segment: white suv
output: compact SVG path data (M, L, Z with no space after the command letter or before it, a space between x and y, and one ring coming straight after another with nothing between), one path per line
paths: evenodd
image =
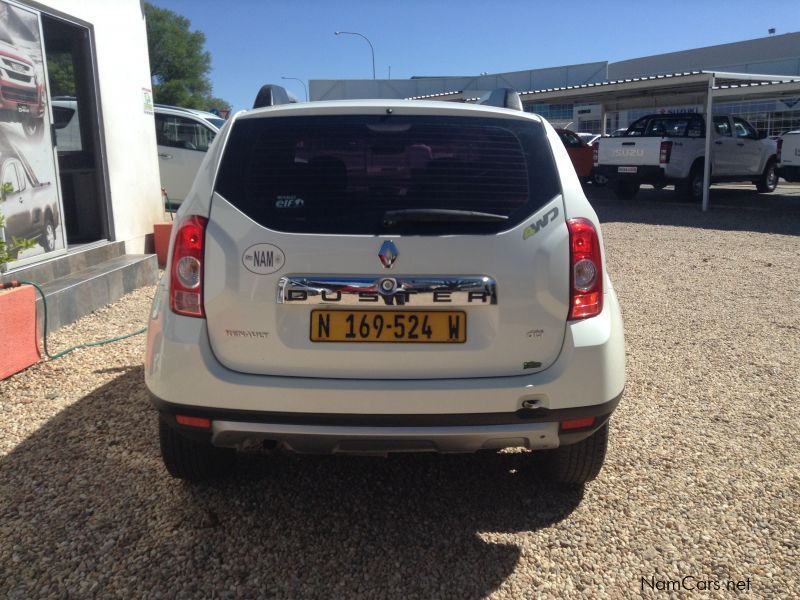
M516 447L543 451L545 471L555 481L580 484L595 478L604 461L610 417L624 388L624 338L618 302L606 270L600 227L556 131L541 117L508 108L424 101L382 100L279 105L238 113L223 127L175 221L167 272L158 287L149 325L145 374L153 402L160 412L161 453L170 474L193 481L228 471L237 449L253 446L317 453L466 452Z
M210 112L156 104L154 112L160 173L161 179L161 186L166 192L171 204L178 207L187 196L207 151L224 122L222 118Z

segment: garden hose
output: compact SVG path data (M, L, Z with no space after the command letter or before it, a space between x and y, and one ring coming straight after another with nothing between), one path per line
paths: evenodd
M21 285L29 285L35 288L42 300L43 304L43 339L44 353L50 360L54 360L64 356L78 349L103 345L123 340L144 333L147 329L146 327L121 336L90 342L82 343L54 354L50 354L48 346L48 322L47 301L44 292L38 284L30 281L22 280L13 280L5 284L0 283L0 289L18 287Z

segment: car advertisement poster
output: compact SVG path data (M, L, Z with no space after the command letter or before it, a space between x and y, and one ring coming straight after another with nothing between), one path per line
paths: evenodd
M51 139L43 48L39 14L0 0L0 213L3 217L4 226L0 232L9 248L13 259L5 268L11 269L32 262L52 253L63 252L66 246L54 150ZM30 240L27 244L15 244L15 240Z

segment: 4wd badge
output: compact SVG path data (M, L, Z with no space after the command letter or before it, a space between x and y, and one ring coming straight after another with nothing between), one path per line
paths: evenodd
M249 247L244 253L242 260L245 267L250 271L257 274L270 274L278 271L284 266L285 260L285 256L281 249L276 246L264 243L260 243Z
M391 268L398 256L398 249L392 241L387 240L382 245L378 254L380 261L385 268Z

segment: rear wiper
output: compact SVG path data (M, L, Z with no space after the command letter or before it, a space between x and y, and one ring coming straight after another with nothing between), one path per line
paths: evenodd
M383 223L387 228L400 223L419 222L500 222L508 220L508 216L485 212L449 209L405 209L386 211L383 216Z

